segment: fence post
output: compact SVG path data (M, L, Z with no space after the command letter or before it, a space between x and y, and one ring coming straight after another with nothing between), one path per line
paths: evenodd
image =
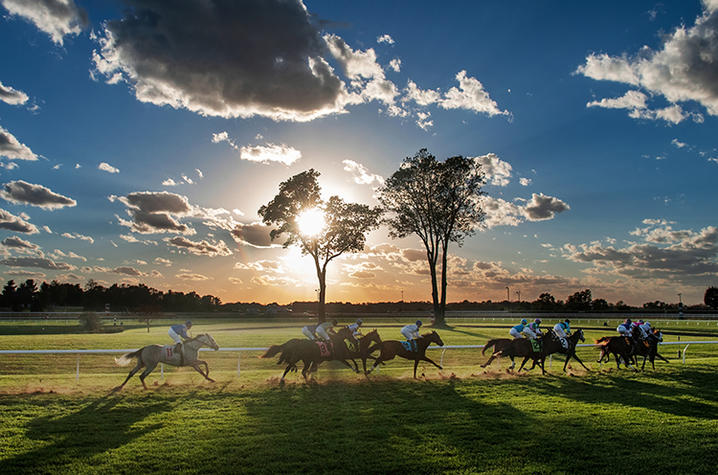
M443 363L444 355L447 350L446 348L442 350L440 362L440 366L442 366L443 368Z
M160 363L161 371L161 379L164 379L164 364L162 363Z
M684 365L686 361L686 352L688 348L691 345L687 344L683 350L682 355L682 361Z
M78 353L76 360L76 383L79 383L79 379L80 363L80 356Z
M241 369L240 365L241 355L241 351L239 351L238 354L237 372L238 378L240 375Z

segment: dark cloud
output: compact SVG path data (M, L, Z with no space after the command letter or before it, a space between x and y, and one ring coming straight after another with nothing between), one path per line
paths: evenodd
M165 239L168 243L176 247L184 249L195 255L204 255L212 257L219 256L227 256L232 254L225 242L220 240L214 243L211 243L205 240L199 242L193 241L181 236L177 236L177 237Z
M37 28L49 35L56 44L63 46L63 37L70 34L76 35L89 25L88 16L85 10L77 6L73 0L2 0L2 4L11 14L20 16L35 24Z
M531 200L525 205L525 210L527 217L530 221L535 221L552 219L556 215L571 208L564 202L557 198L542 194L536 194L534 193Z
M20 232L28 234L37 234L39 231L36 226L22 218L14 215L4 209L0 209L0 229L5 229L16 232Z
M6 247L20 249L35 250L39 249L39 246L33 243L24 240L16 236L11 236L2 240L2 244Z
M189 214L193 209L186 197L174 193L164 192L147 192L134 192L124 197L111 196L110 201L118 200L128 207L128 214L132 217L131 221L120 219L120 224L128 227L133 231L144 234L171 232L177 232L185 234L193 234L194 230L182 223L173 215L182 216Z
M272 240L270 234L273 228L258 222L249 224L239 224L230 232L237 243L251 246L259 248L278 247L285 241L285 236L281 235Z
M129 7L124 19L107 21L100 43L101 51L92 53L96 69L112 83L124 80L131 85L139 101L188 109L203 115L230 117L245 117L261 115L284 120L305 120L341 110L343 84L323 58L327 48L300 0L215 0L176 2L161 0L126 0Z
M33 257L11 257L1 260L0 259L0 264L12 267L32 267L53 270L71 270L75 268L74 266L63 262L55 262L47 258Z
M71 198L55 193L48 188L41 185L33 184L21 180L4 184L0 190L0 197L8 201L18 204L26 204L52 210L65 207L72 207L76 206L77 202Z
M144 276L145 274L139 270L132 267L122 266L113 269L109 272L120 274L132 276Z

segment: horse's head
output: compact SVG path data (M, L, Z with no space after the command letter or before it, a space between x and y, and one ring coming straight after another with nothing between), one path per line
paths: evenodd
M196 340L200 342L205 346L209 347L215 350L215 351L219 350L219 346L218 345L210 334L206 333L197 335Z
M663 341L663 337L662 332L660 329L654 329L652 333L652 335L658 342L662 342Z
M578 339L582 342L586 341L585 340L584 334L583 330L579 328L579 329L576 330L575 334L578 335Z
M352 331L347 327L343 327L338 330L337 329L335 333L344 339L349 338L352 336Z
M377 329L373 329L373 330L367 333L362 339L368 342L381 343L381 338L379 334Z
M436 331L431 331L433 332L423 335L430 343L435 343L439 346L444 346L444 343Z

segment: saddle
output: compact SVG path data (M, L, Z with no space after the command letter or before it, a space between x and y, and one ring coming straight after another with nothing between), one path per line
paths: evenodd
M418 350L417 343L414 339L410 341L401 341L401 343L405 350L411 352L417 352Z

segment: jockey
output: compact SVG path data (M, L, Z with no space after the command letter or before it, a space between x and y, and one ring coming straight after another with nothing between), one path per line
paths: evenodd
M536 318L535 320L526 326L523 330L524 335L530 339L535 339L543 333L539 327L541 323L541 318Z
M361 335L360 327L363 323L362 319L357 319L355 323L348 325L347 327L352 333L351 338L347 338L353 348L349 348L353 351L358 351L359 347L359 343L358 339Z
M553 328L554 332L557 336L562 344L563 348L567 350L569 348L567 339L566 338L570 333L570 320L565 318L565 321L557 323Z
M181 359L183 363L183 353L182 349L183 341L184 340L191 338L188 332L192 326L192 322L188 320L183 324L176 324L171 326L168 331L168 335L176 342L176 347L175 352L179 352Z
M515 338L522 338L521 334L524 330L528 322L525 318L521 320L519 324L514 326L510 329L509 334Z
M325 341L329 341L330 337L329 332L334 333L332 328L337 325L337 320L333 319L332 321L326 321L321 323L316 326L315 332L317 336L321 339Z
M422 325L422 321L418 320L413 324L409 324L403 327L400 332L408 341L414 340L419 338L419 329Z
M627 338L631 338L632 334L632 322L630 318L627 318L624 322L617 327L617 332L622 336Z
M316 340L317 337L315 332L316 332L317 325L307 325L302 328L302 333L310 340Z
M638 328L640 332L642 340L646 340L653 333L653 329L650 324L650 322L642 322L641 320L641 324Z

